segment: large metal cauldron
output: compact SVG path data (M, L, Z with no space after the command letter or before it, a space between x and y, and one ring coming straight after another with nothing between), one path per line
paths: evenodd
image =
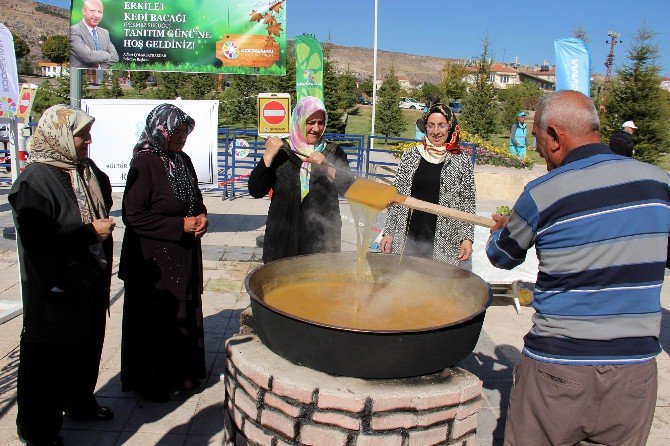
M486 282L473 273L436 261L410 257L403 258L400 265L398 256L383 254L368 254L366 272L375 282L391 286L411 284L412 290L440 297L439 304L451 305L455 302L464 307L469 315L457 321L441 326L409 330L377 330L342 328L302 319L273 307L264 302L264 295L274 289L299 281L329 281L336 277L355 284L357 265L356 253L328 253L288 258L266 264L252 271L246 278L245 285L250 296L254 319L254 329L264 344L275 353L297 364L331 374L364 378L399 378L430 374L453 366L472 352L477 342L484 319L486 309L492 301L492 293Z

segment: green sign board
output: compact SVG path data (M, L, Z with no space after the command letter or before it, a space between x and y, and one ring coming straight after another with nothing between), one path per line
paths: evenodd
M286 0L168 0L149 2L106 0L73 0L71 14L71 67L90 69L141 70L272 75L286 75ZM97 35L93 36L92 29L97 29Z
M305 96L313 96L317 97L323 101L323 56L321 44L312 35L303 34L295 38L294 42L296 65L296 96L297 100Z

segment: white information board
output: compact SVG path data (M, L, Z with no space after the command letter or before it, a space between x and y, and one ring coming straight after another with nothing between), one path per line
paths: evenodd
M133 99L81 99L81 108L96 119L91 131L92 141L89 150L89 156L109 177L115 191L123 190L125 185L133 149L146 125L146 119L149 112L159 104L166 103L176 105L195 120L195 128L188 138L183 150L191 157L201 189L218 188L217 147L218 113L219 100L155 100Z

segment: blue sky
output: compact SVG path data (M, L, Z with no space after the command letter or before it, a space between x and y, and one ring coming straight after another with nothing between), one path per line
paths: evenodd
M581 24L590 38L589 48L594 72L605 73L604 61L609 49L607 33L612 30L620 33L623 43L615 48L615 65L624 61L636 32L644 23L657 34L655 40L660 50L659 63L662 67L662 74L670 76L670 0L557 0L541 2L490 0L379 0L378 33L378 48L384 50L441 57L470 58L480 53L482 39L487 36L493 44L495 60L511 62L517 55L522 64L538 64L546 60L553 64L553 40L568 37ZM287 0L287 29L289 39L303 33L311 33L324 42L330 36L333 43L350 46L373 47L374 0ZM40 0L41 2L69 8L70 0Z

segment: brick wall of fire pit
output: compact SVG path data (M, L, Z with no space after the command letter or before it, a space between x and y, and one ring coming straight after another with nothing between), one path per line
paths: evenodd
M228 362L225 377L225 430L227 446L261 445L266 446L306 445L323 446L383 446L476 445L477 413L481 405L481 381L470 373L458 368L428 376L395 380L368 380L330 375L293 364L276 355L263 345L255 335L238 335L227 341Z

